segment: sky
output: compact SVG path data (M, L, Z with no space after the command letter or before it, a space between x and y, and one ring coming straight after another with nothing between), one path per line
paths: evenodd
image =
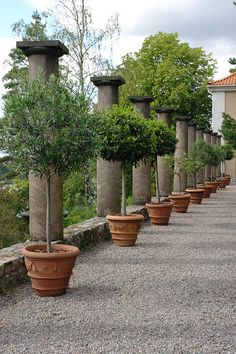
M236 12L236 6L233 5L233 0L148 0L144 1L130 0L88 0L96 23L100 26L104 26L108 17L118 13L121 30L120 38L116 42L113 52L114 64L120 64L122 56L129 52L137 51L141 46L144 39L150 35L162 31L168 33L177 32L181 41L187 41L191 47L201 47L208 53L212 53L217 62L218 69L213 79L219 79L228 75L230 66L227 58L236 56L236 39L235 34ZM7 59L10 49L15 46L16 39L13 35L11 29L12 24L22 18L26 23L30 21L32 12L36 9L40 11L46 10L48 6L53 6L54 0L0 0L0 95L4 94L3 84L1 78L8 69L8 66L3 62Z

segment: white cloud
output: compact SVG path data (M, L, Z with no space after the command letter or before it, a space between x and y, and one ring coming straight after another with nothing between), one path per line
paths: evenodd
M55 0L25 0L23 1L31 6L31 7L36 9L40 11L44 11L53 6L55 2Z

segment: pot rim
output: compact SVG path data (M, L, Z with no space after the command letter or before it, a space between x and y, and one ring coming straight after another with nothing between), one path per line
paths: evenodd
M78 256L80 252L79 248L75 246L62 244L52 244L52 248L56 250L62 249L66 250L66 252L60 253L53 253L43 252L45 253L36 252L36 250L43 250L47 249L47 245L46 243L44 244L36 244L27 246L22 249L22 255L26 257L30 257L42 259L55 259L57 258L62 259L74 257Z
M117 220L122 221L140 221L144 220L144 216L141 214L130 214L126 215L116 214L108 214L106 217L107 220L111 220L113 221Z

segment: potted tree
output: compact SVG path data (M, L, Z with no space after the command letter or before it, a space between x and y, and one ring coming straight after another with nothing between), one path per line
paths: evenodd
M230 144L226 144L221 147L223 148L225 155L225 160L222 161L222 162L225 166L225 161L229 161L234 158L234 152ZM223 186L229 185L231 180L230 176L225 176L221 174L221 181L223 182ZM225 171L225 167L224 165L224 169Z
M57 296L63 294L66 290L79 249L73 246L60 244L51 244L51 211L53 207L50 198L51 179L53 175L63 176L72 170L82 166L86 159L95 153L97 144L96 125L97 120L89 111L86 102L77 94L71 92L66 84L58 77L51 75L48 81L44 81L42 72L34 81L23 81L20 87L6 98L4 116L0 131L1 146L12 158L19 170L26 173L30 171L45 181L46 185L47 206L46 221L46 233L47 243L27 246L22 250L27 270L32 282L32 288L41 296Z
M121 163L122 187L122 194L121 215L107 215L107 220L108 220L113 242L119 246L134 246L136 241L138 232L141 225L141 221L145 218L140 214L133 214L127 215L126 208L126 187L125 183L126 169L128 165L133 165L137 166L139 162L148 157L152 146L152 133L150 130L148 125L143 117L138 115L130 108L125 108L115 105L103 113L104 115L103 124L100 131L101 141L100 157L109 161L117 161Z
M154 166L155 172L155 187L157 203L146 203L147 210L153 224L164 225L168 224L172 209L173 203L166 201L161 202L160 195L158 173L158 166L157 155L162 156L172 154L174 153L177 141L174 130L168 127L162 122L155 120L149 120L148 123L151 130L153 134L151 156L152 162Z
M225 159L224 154L225 156L224 151L223 151L221 146L214 144L215 145L207 144L209 145L208 150L209 151L208 156L208 163L211 167L211 172L210 181L206 181L205 183L211 186L212 190L211 189L211 193L216 193L220 183L219 181L216 181L216 176L213 176L213 166L216 167L220 164L220 162L224 160Z
M202 162L202 167L203 167L207 164L208 160L208 156L210 149L210 147L208 143L201 139L193 144L191 153L194 155L195 159L196 159ZM212 190L211 186L210 186L203 183L201 184L197 184L196 187L204 190L203 198L209 198Z
M181 193L181 172L185 171L185 160L186 156L184 155L180 157L172 156L164 156L166 165L170 173L177 175L179 179L179 191L176 192L178 193L173 193L169 196L170 200L173 204L173 209L174 211L183 213L187 212L188 207L190 203L190 194L185 192L186 193ZM175 165L175 161L178 163Z
M204 165L203 161L199 160L195 154L194 151L190 151L186 156L183 162L185 171L192 177L192 186L188 186L187 190L185 191L191 195L190 200L191 203L196 204L201 204L204 193L204 189L200 188L197 188L196 183L196 174Z

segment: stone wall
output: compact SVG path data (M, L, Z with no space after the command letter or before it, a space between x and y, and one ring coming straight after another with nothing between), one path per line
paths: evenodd
M105 218L101 217L95 217L80 223L72 225L64 229L64 239L63 243L73 245L79 247L82 251L90 248L100 242L107 241L111 239L108 225ZM21 243L0 250L0 294L15 286L28 280L23 258L21 255L21 249L25 246L36 242L27 241L25 244ZM132 205L127 208L128 213L142 213L147 221L147 209L143 206L136 206Z

